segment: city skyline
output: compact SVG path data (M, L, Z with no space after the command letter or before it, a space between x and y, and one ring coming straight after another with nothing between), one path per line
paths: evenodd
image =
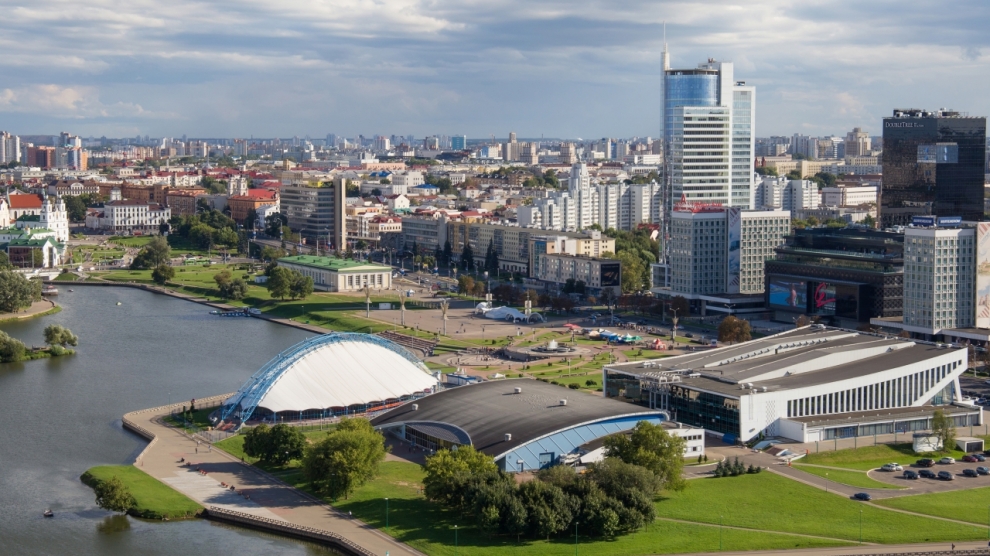
M552 136L573 138L659 136L664 20L672 67L692 67L711 58L735 63L737 78L758 87L756 136L841 134L857 125L879 136L881 119L895 107L952 108L980 116L990 112L990 101L980 94L990 83L986 45L979 23L990 8L972 1L947 13L909 4L808 6L774 2L742 7L727 3L636 2L619 6L597 2L535 5L507 2L470 6L441 3L429 6L400 0L338 6L289 2L277 5L175 2L149 13L140 6L96 2L66 10L64 3L53 1L13 7L1 23L5 83L0 89L0 127L19 134L55 134L66 128L85 136L294 136L462 133L474 138L516 130L520 137Z

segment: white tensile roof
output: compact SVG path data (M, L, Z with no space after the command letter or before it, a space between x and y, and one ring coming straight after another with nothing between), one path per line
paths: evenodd
M399 398L419 392L428 391L437 384L437 380L403 355L384 346L357 340L349 340L322 345L304 354L286 370L257 405L275 412L350 406Z

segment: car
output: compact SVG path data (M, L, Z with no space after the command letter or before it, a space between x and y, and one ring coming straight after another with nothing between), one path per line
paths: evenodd
M882 471L892 472L901 471L903 470L903 467L897 463L887 463L889 464L884 464L881 468Z
M934 460L929 458L924 458L916 461L915 465L919 467L930 467L934 466Z
M987 457L983 455L978 453L972 454L972 456L979 462L985 462Z
M961 461L969 463L974 463L978 461L973 455L967 454L967 455L962 456Z
M853 498L857 500L864 501L868 501L872 500L872 496L869 493L861 492L859 493L854 494Z
M694 335L691 333L686 333L682 335L687 338L694 338Z
M923 469L919 471L919 476L925 478L930 478L932 479L936 478L936 474L932 471L927 469Z
M952 464L956 463L956 460L951 457L947 456L942 458L937 462L940 464Z
M918 473L914 471L909 470L905 470L903 474L903 478L909 480L917 480L919 477Z
M966 476L969 477L978 477L979 475L978 471L975 469L964 469L962 473Z
M947 471L942 471L938 472L937 477L939 480L948 481L954 480L954 477L952 473Z
M981 475L990 475L990 467L982 466L976 468L977 473Z

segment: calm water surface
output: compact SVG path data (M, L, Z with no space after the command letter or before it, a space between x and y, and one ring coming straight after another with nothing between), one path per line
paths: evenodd
M295 555L325 553L320 547L197 520L156 524L110 514L95 507L93 491L79 481L80 474L93 465L130 463L146 442L121 428L120 416L128 411L234 391L261 366L280 351L308 337L307 332L255 319L220 318L209 315L209 307L128 288L76 287L72 294L61 284L58 302L64 308L59 314L17 323L1 324L0 328L29 345L42 345L44 327L52 323L64 324L80 337L76 355L14 364L0 364L0 499L0 555L104 555L131 554L179 556L222 553ZM55 519L45 519L40 515L48 506L56 512Z

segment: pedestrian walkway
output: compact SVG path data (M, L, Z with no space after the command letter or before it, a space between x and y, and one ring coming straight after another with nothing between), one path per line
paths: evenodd
M204 506L218 506L240 512L286 521L293 524L333 532L377 554L388 553L392 556L422 556L421 553L362 522L336 510L314 497L288 485L252 466L244 463L226 453L191 438L182 431L162 424L161 418L169 413L169 406L129 413L123 417L126 426L154 439L136 460L135 465L150 475L162 481ZM199 400L205 407L216 400L210 398ZM170 409L182 408L177 404ZM225 490L221 484L229 485Z

